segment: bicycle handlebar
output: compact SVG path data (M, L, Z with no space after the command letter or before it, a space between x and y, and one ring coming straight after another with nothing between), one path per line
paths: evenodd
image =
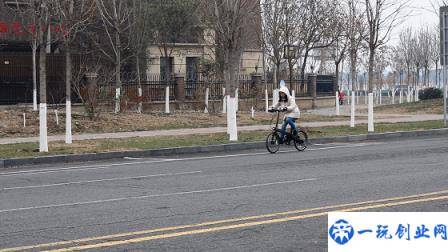
M288 110L286 108L278 109L274 109L272 108L267 111L271 113L278 112L285 112Z

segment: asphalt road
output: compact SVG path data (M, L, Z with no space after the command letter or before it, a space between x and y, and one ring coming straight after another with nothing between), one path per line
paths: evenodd
M283 148L285 152L274 155L268 154L264 150L209 156L185 156L150 159L131 159L92 163L0 170L0 251L80 250L103 251L327 251L327 211L448 211L448 142L448 137L440 137L398 141L367 142L347 144L334 144L314 146L301 154L290 148Z

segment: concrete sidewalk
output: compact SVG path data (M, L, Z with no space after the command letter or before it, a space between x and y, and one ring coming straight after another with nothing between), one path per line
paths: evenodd
M169 130L142 131L130 132L105 133L91 134L73 135L73 141L105 139L116 139L140 137L172 136L179 136L205 134L222 133L228 132L226 127L213 127L211 128L181 129ZM439 120L443 120L443 115L410 115L406 116L402 115L383 115L379 114L375 116L376 118L375 123L388 123L413 122ZM298 124L302 127L316 127L339 126L348 126L350 121L331 121L329 122L301 122ZM8 144L27 143L39 142L39 137L26 137L24 138L6 138L0 139L0 145ZM240 126L238 131L264 131L268 130L273 126L269 125L255 125L253 126ZM48 136L49 142L60 141L65 141L65 136L63 135ZM357 120L356 124L367 124L367 120Z

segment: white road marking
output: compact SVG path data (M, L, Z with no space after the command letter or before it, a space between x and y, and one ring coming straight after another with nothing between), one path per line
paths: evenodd
M97 183L113 181L132 180L134 180L155 177L164 177L173 176L188 175L201 173L203 171L191 171L193 172L176 173L156 174L143 176L127 177L117 178L101 179L93 180L81 181L69 182L61 183L49 184L30 186L16 187L12 187L0 189L0 191L6 191L24 189L28 189L45 188L63 186L71 185L86 184Z
M77 166L61 168L34 170L12 172L0 173L0 177L5 177L22 175L26 175L47 174L52 173L80 171L91 170L110 169L114 167L121 166L126 166L144 164L155 164L173 162L191 161L198 160L204 160L220 158L228 158L235 157L252 156L269 155L273 155L267 152L226 155L213 156L205 157L197 157L176 159L172 159L154 160L134 162L105 164L86 166ZM374 144L382 144L380 143L359 143L361 144L344 145L311 149L307 149L307 151L314 151L334 149L345 148L353 148L373 145ZM294 149L295 150L283 151L278 152L280 153L292 153L298 151Z
M129 157L125 157L122 159L131 160L140 160L144 158L139 158Z
M38 206L25 207L12 209L4 209L0 210L0 213L7 213L23 211L30 210L37 210L53 208L70 207L89 205L107 203L123 201L132 200L140 200L144 199L162 197L177 196L197 194L227 191L253 188L270 186L279 185L292 184L296 183L314 181L319 180L316 178L308 178L310 179L305 179L282 181L259 184L245 185L239 186L208 189L192 191L188 191L171 193L136 196L118 198L90 201L70 203L61 204L57 204Z

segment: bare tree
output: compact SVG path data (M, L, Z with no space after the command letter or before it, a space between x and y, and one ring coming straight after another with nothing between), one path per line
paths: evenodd
M366 40L368 44L369 52L369 92L372 92L373 88L373 75L375 55L377 49L386 44L394 27L399 24L402 20L405 8L407 5L407 1L398 0L365 0L366 17L368 28L368 33L366 37Z
M418 46L420 54L419 56L423 70L423 85L425 86L428 84L429 80L429 73L431 65L431 42L432 38L431 35L432 35L428 27L424 28L423 28L419 31L418 38Z
M36 45L39 49L39 97L40 102L39 107L39 136L40 134L39 148L40 152L48 152L47 125L47 71L46 67L47 59L47 54L46 45L50 42L47 35L50 27L51 18L53 14L55 0L28 0L26 1L16 1L16 7L18 12L23 13L29 13L32 21L35 21L35 27L33 24L35 30L36 40Z
M235 92L238 86L239 80L239 76L240 64L243 53L248 41L247 30L253 20L255 15L260 15L259 8L259 1L257 0L204 0L202 3L203 9L206 10L206 16L208 16L208 26L214 30L216 37L216 43L222 55L223 63L224 82L226 89L226 95L228 98L227 122L231 141L236 141L238 138L237 134L236 111L236 105Z
M280 67L283 57L284 48L285 44L283 28L284 22L284 15L282 15L282 8L285 0L265 0L262 4L262 14L263 36L263 44L265 51L268 56L268 60L273 63L274 69L274 83L277 83L280 77Z
M436 69L436 84L437 88L439 86L440 76L439 70L440 54L440 48L439 50L440 44L440 34L438 30L439 29L434 29L431 33L430 53L430 58Z
M94 2L87 0L62 0L60 1L55 1L55 14L54 18L60 22L62 26L62 32L60 38L64 45L65 55L65 73L66 95L66 143L71 144L72 142L71 117L72 117L71 108L72 77L72 51L73 43L79 33L83 31L87 26L88 22L90 22L94 8Z
M414 54L413 53L413 39L414 41L413 35L414 37L413 32L411 28L407 28L401 32L399 36L399 47L400 53L404 61L406 68L407 73L406 77L408 85L411 78L411 66L412 68Z
M282 25L284 44L286 50L284 52L284 56L287 60L289 73L289 79L291 84L294 76L294 67L297 63L303 47L302 41L298 38L299 32L299 25L303 15L303 8L300 8L300 1L288 0L282 1L282 7L283 23Z
M150 18L151 16L148 10L149 5L146 1L136 0L132 0L132 11L130 33L132 43L130 44L133 51L134 56L135 60L135 66L137 73L138 95L138 107L137 109L138 113L142 113L142 101L143 99L142 94L141 71L141 58L146 58L147 50L148 46L150 42L150 29L148 28L150 24Z
M114 63L115 71L115 86L116 90L115 103L115 113L120 113L120 102L122 83L121 73L122 63L127 59L123 57L124 51L129 50L130 43L129 32L131 25L132 6L128 1L114 0L95 0L96 5L101 21L101 27L104 31L107 39L108 50L104 48L104 44L99 43L97 47L107 59Z
M332 58L334 62L335 66L335 78L337 82L339 82L340 70L340 66L343 61L346 57L350 44L350 35L351 35L349 30L338 29L334 29L333 32L330 32L330 36L336 39L335 43L329 47L334 50L332 54ZM350 26L350 22L349 15L341 10L336 12L333 14L338 16L335 19L337 23L337 27L343 27L345 28ZM339 85L337 88L339 89Z
M403 52L399 46L394 46L396 47L391 48L391 59L390 66L392 71L393 71L394 77L393 81L395 82L391 83L395 85L397 82L401 83L401 78L402 78L401 74L406 67L405 58L404 60ZM398 73L399 80L400 81L397 81L397 75Z
M301 0L299 8L301 11L298 34L302 51L301 55L302 60L301 65L301 76L304 76L307 64L307 61L310 55L313 50L320 50L328 47L334 44L339 37L344 27L339 26L342 8L338 0L325 0L321 1L309 0Z
M20 19L22 25L21 29L28 35L31 47L32 53L32 69L33 91L33 110L36 111L38 110L37 103L37 52L39 44L39 40L36 26L39 16L37 15L39 6L35 0L19 1L12 1L7 5L1 7L5 9L3 10L8 10ZM4 15L9 14L5 11Z
M358 69L357 67L359 59L358 58L359 52L362 48L363 39L365 36L366 28L365 16L365 12L361 10L360 6L358 1L352 0L347 0L348 16L347 29L347 33L349 45L348 52L350 60L350 77L353 90L356 90L359 85L357 78L358 74Z

